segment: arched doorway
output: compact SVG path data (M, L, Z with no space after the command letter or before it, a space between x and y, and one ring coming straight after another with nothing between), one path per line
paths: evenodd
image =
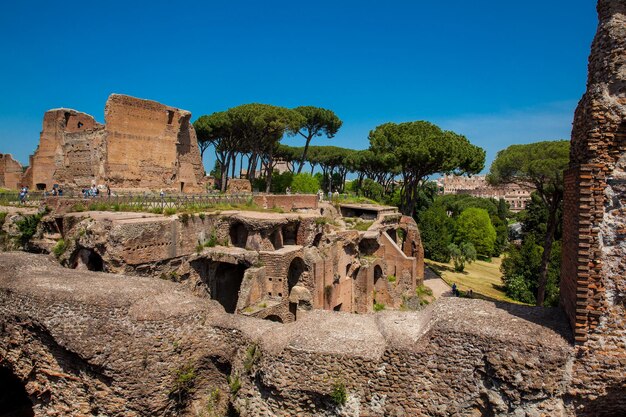
M84 248L79 250L75 258L74 262L72 266L75 269L86 269L90 271L96 271L100 272L104 271L104 262L101 256L93 250Z
M217 300L224 308L227 313L235 313L238 301L239 292L246 268L244 265L237 264L219 263L215 271L214 283L211 287L211 298Z
M383 274L382 267L381 269L380 265L376 265L374 268L374 286L376 286Z
M266 317L265 318L265 319L273 322L283 323L283 319L280 316L276 315L270 315Z
M21 380L8 369L0 367L0 391L0 415L4 416L19 417L30 417L34 416L33 405L28 396L24 385Z
M231 242L235 247L245 248L246 246L248 235L248 231L243 223L238 222L231 225L229 232Z
M304 272L306 268L304 262L301 257L295 257L292 261L289 267L288 272L288 293L290 293L292 288L297 285L303 272Z

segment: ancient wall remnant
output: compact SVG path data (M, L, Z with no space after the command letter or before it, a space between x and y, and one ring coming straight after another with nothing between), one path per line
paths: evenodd
M23 170L22 165L9 154L0 154L0 188L5 188L14 190L20 188L22 181Z
M572 391L579 399L580 406L585 406L588 413L600 412L606 415L617 415L626 411L626 303L626 2L622 0L600 0L598 4L599 24L589 60L589 72L587 90L580 102L575 114L571 145L570 166L565 175L563 258L561 278L561 303L574 330L579 360L575 364Z
M39 147L30 159L30 165L22 180L33 189L50 190L56 183L64 188L80 188L107 184L114 189L164 189L170 192L201 192L204 188L202 183L204 175L194 128L190 122L191 113L155 102L113 93L108 99L105 108L105 125L97 123L92 116L69 109L56 109L45 112Z

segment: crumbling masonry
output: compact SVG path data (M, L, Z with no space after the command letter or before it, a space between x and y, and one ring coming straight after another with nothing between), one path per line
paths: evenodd
M117 192L125 189L142 190L157 190L162 188L170 192L204 192L203 180L204 174L194 129L190 121L191 113L155 102L113 93L108 99L105 108L105 125L97 123L92 116L70 109L56 109L45 112L39 146L30 159L30 164L20 182L34 190L51 190L56 183L64 189L89 187L94 184L103 186L107 184Z
M587 89L576 110L571 143L570 167L565 174L564 228L561 285L561 302L574 331L578 359L574 365L572 392L587 398L595 398L594 407L588 411L606 415L618 415L626 410L626 2L622 0L600 0L598 6L600 22L589 60L589 75Z

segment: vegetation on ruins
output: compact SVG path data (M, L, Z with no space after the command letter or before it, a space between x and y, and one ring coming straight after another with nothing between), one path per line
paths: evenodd
M236 396L239 391L241 388L241 383L240 378L238 373L234 373L233 375L229 375L227 378L227 382L228 382L231 393L231 395Z
M67 249L67 245L64 239L60 238L52 249L53 254L58 258L65 253L66 249Z
M336 406L341 406L345 404L348 396L345 384L343 381L335 381L333 385L332 390L330 395L332 399Z
M373 309L375 312L379 312L385 309L385 307L386 307L384 303L375 302L373 306Z
M177 407L181 407L185 405L193 390L197 376L196 368L191 364L186 364L174 371L174 382L169 394L171 398L175 401Z
M245 372L250 373L254 365L260 360L262 355L260 347L256 343L252 343L246 350L245 356L243 362Z
M547 211L546 229L542 241L543 250L541 256L541 260L538 272L536 301L537 305L543 305L546 298L546 289L548 282L548 270L556 231L558 223L558 215L563 199L563 171L569 166L569 141L562 140L558 141L547 141L521 145L513 145L499 152L491 167L487 180L493 185L509 183L530 184L535 188L536 194Z
M38 226L44 214L45 213L39 213L37 214L24 216L24 217L16 222L16 225L20 233L19 238L22 244L26 244L35 234Z

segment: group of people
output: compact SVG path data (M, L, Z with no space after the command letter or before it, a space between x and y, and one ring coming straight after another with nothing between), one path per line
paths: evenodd
M82 194L84 198L91 198L100 196L100 190L94 183L91 187L82 189ZM107 196L111 197L111 190L108 184L106 186L106 192Z

